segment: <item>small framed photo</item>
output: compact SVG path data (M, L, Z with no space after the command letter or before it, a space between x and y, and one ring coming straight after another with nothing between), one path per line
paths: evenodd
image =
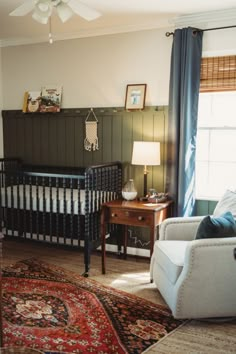
M144 109L145 105L146 91L146 84L128 84L127 87L126 91L125 108L127 110L139 110Z

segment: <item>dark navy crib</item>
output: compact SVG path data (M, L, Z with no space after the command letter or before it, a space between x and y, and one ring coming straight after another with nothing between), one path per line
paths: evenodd
M0 159L1 188L0 201L1 232L8 237L14 237L73 247L83 248L85 268L84 276L88 276L90 263L90 251L100 245L100 211L102 203L119 198L121 194L122 182L122 167L120 162L115 162L92 166L86 168L24 165L17 159Z

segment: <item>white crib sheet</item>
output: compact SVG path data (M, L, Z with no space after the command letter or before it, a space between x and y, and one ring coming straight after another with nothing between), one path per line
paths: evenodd
M57 195L57 188L52 186L51 191L51 203L52 205L50 209L50 187L45 187L39 186L37 187L32 185L31 198L30 195L30 186L25 184L25 208L24 205L24 185L19 185L18 187L15 185L12 187L2 188L1 193L1 206L11 208L11 207L29 210L40 211L50 212L57 213L55 212L71 214L71 189L67 188L65 190L65 198L66 202L64 207L64 188L58 188L58 198ZM85 190L80 190L80 210L78 210L78 189L72 189L73 193L73 213L76 214L85 215ZM99 210L100 204L97 199L101 199L101 194L106 195L107 192L93 191L89 191L89 212ZM17 187L19 190L19 202L18 204L17 197ZM45 196L43 199L43 190L44 189ZM12 203L12 194L13 196L13 206ZM6 193L7 195L7 202L6 199ZM38 200L38 207L37 204L37 198ZM91 206L91 200L93 201Z

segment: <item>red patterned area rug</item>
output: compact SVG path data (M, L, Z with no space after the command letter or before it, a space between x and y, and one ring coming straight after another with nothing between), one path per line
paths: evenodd
M182 322L173 318L170 312L166 307L154 304L146 300L119 290L114 289L56 266L33 259L17 262L14 266L4 268L2 281L3 293L3 341L4 347L26 347L38 349L45 353L72 353L121 354L125 353L136 354L141 353L179 326Z

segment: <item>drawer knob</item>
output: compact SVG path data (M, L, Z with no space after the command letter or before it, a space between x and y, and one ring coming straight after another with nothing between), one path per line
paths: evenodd
M117 215L114 213L111 214L112 217L116 217Z
M139 222L140 221L144 220L144 217L140 216L138 218Z

